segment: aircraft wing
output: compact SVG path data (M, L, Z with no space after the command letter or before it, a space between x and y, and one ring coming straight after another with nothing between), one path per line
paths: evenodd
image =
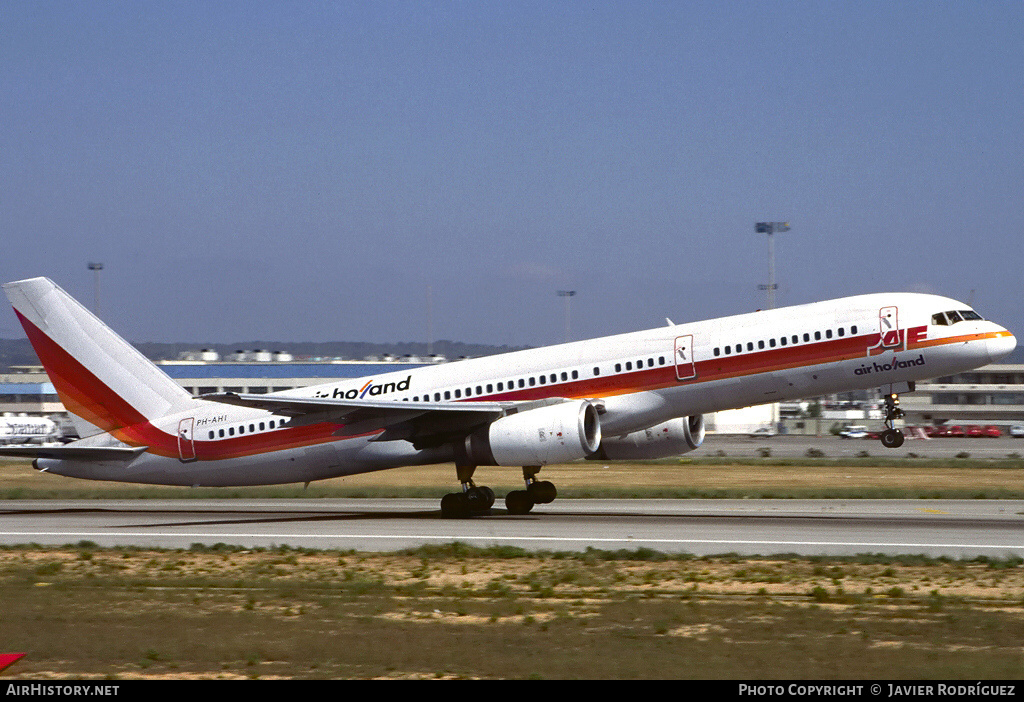
M441 443L511 412L517 411L525 405L534 406L539 403L369 401L332 398L304 398L273 395L230 393L202 394L199 399L258 409L292 417L291 424L306 424L325 421L343 423L343 427L334 433L339 436L350 436L381 429L386 429L375 441L406 439L423 446Z
M8 446L0 447L0 456L31 458L48 458L66 460L99 461L122 460L130 460L147 450L147 446L133 447L85 447L70 445L52 447L40 446Z

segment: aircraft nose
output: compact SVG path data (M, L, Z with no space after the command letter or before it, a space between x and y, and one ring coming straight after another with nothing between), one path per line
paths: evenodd
M1004 331L997 337L987 339L986 344L990 363L995 363L1011 353L1016 347L1017 343L1016 338L1009 331Z

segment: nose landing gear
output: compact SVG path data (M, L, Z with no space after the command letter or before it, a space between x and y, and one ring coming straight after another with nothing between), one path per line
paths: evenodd
M904 412L899 407L899 398L897 393L893 392L885 396L885 422L886 429L882 433L880 438L883 445L887 448L899 448L904 442L904 436L901 430L895 428L894 424L895 420L904 417Z

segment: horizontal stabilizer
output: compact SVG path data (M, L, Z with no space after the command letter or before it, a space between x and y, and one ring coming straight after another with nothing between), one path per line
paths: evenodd
M48 447L42 446L6 446L0 448L0 456L30 458L56 459L74 461L107 461L118 460L129 461L147 450L147 446L135 447L87 447L65 446Z

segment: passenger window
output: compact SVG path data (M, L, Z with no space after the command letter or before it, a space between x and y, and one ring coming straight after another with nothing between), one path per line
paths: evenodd
M476 389L476 395L478 395L482 394L482 388L481 386L477 386Z
M436 402L441 400L441 396L440 393L435 393L434 396L434 401Z
M234 427L229 427L228 432L229 436L234 436L235 432L235 431Z
M600 374L600 369L599 367L595 367L594 366L593 371L594 376L599 376Z
M518 384L519 388L524 388L525 386L525 380L521 378L518 380ZM532 386L532 381L531 384Z
M224 429L220 429L219 432L219 437L222 438L225 436L225 431Z
M827 329L825 333L826 337L827 338L831 339L833 335L831 329Z
M249 427L249 432L251 433L255 431L255 426L254 424L250 424Z
M541 386L542 385L546 384L546 378L543 374L539 378Z
M720 355L720 349L717 347L715 347L713 351L713 355L716 357Z
M798 344L798 342L799 340L797 335L793 335L791 338L792 344Z
M264 431L265 429L265 422L260 422L259 425L259 429L260 431Z
M461 391L458 389L457 388L454 392L454 397L457 399L461 397Z
M214 431L211 430L209 433L209 439L214 439Z
M533 385L534 387L536 383L535 381L535 377L530 377L529 380L529 384L532 388Z
M446 400L450 400L451 398L451 392L449 391L445 391L444 394L444 399Z
M774 338L770 338L772 339L769 339L769 346L773 348L776 346L776 341Z
M571 373L571 378L575 380L576 378L577 380L579 376L577 370L573 370Z
M787 345L787 338L785 337L780 337L780 344L783 346Z
M665 357L660 355L658 361L661 366L665 365Z
M810 341L810 337L808 333L804 333L803 336L803 340L804 342L808 342Z
M858 326L855 325L851 326L851 333L852 335L856 335L857 333L857 327Z
M758 348L760 349L764 349L765 347L765 343L763 340L759 340L758 344Z
M725 350L726 355L730 355L732 347L731 346L727 346L726 345Z
M747 342L747 351L753 351L753 343L751 342Z
M845 328L840 327L838 330L838 335L839 337L843 337L845 334Z
M820 340L821 338L821 333L820 331L816 331L814 334L815 341L816 340Z
M549 378L551 383L556 383L557 381L557 374L552 373Z
M631 371L632 369L632 362L626 362L625 367L627 371Z
M562 372L561 375L561 380L563 381L567 381L568 379L568 375L566 372Z
M491 384L487 384L486 387L486 392L489 394L493 392L493 385Z

